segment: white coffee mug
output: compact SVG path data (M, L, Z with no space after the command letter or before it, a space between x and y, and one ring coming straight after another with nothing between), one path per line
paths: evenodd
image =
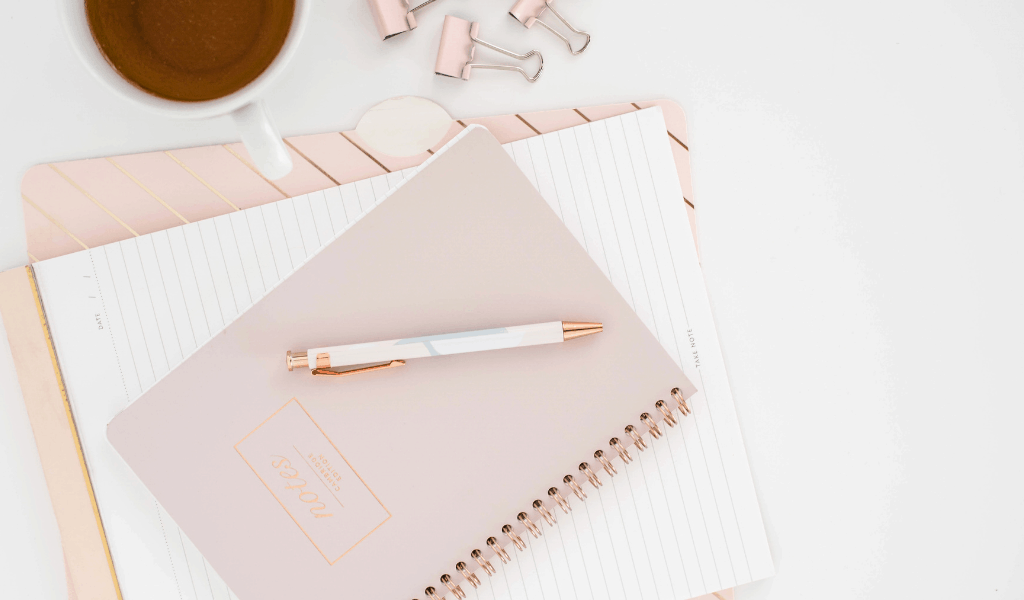
M145 92L126 80L109 64L96 44L87 19L84 0L61 0L58 4L65 30L74 49L92 74L117 94L158 114L176 118L200 119L230 114L238 127L241 139L258 169L269 179L278 179L288 174L292 168L291 157L261 97L270 84L280 75L295 52L308 21L313 0L295 0L295 10L287 37L277 56L259 76L242 88L226 96L212 100L189 102L169 100Z

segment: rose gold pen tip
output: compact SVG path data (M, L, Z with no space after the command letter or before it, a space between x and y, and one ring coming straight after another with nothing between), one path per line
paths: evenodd
M569 330L563 329L563 341L566 341L602 332L603 328L602 324L596 323L592 326L594 327Z
M580 330L588 330L602 327L602 323L592 322L570 322L562 321L562 327L564 332Z

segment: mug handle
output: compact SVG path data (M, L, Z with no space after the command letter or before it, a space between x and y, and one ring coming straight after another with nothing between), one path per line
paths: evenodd
M257 169L268 179L274 180L286 176L293 168L291 157L263 101L258 99L233 111L231 115L239 131L241 138Z

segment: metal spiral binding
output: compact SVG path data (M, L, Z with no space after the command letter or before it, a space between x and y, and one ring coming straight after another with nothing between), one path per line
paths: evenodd
M471 557L475 559L478 564L484 569L488 576L493 576L496 571L489 561L483 558L480 549L476 549L471 552Z
M692 412L681 392L678 388L673 388L670 393L677 403L681 413L683 416L687 416Z
M476 590L480 584L480 580L476 574L469 571L465 562L460 561L456 565L457 570L470 584Z
M568 503L560 494L556 487L551 487L548 491L549 497L553 498L558 506L562 509L565 514L567 514L572 510L570 505Z
M579 470L584 473L590 483L596 488L601 487L603 484L596 474L591 470L587 462L582 462L579 466Z
M610 476L614 477L617 473L617 471L609 460L604 457L604 453L601 449L594 452L594 457L598 459L604 469Z
M541 530L533 523L526 512L520 512L517 516L518 520L523 523L526 528L535 538L539 538L541 534Z
M556 522L553 514L548 510L541 500L534 500L533 506L542 516L548 524L550 526L554 526Z
M509 524L507 524L502 527L502 531L513 543L518 550L522 551L526 549L526 546L522 539L515 533L514 528Z
M638 433L633 425L627 425L624 430L633 440L635 445L641 452L646 450L647 446L646 442L642 438Z
M628 464L632 462L632 457L629 453L621 444L617 437L610 438L609 445L611 446L616 450L619 456L623 461L624 463Z
M486 540L487 545L492 549L502 562L507 565L510 560L508 553L497 543L497 539L492 536Z
M657 400L654 405L662 415L664 423L674 428L681 418L691 414L692 410L679 388L673 388L670 393L676 404L681 416L677 417L664 400ZM647 411L640 414L640 420L647 428L653 439L660 439L666 432ZM501 530L519 551L525 551L528 547L512 525L506 523ZM641 433L633 424L624 427L624 432L629 435L635 447L642 453L648 446ZM594 457L611 478L619 473L604 451L599 449L594 452ZM481 583L480 578L468 569L465 562L458 562L454 567L475 590ZM542 500L537 499L531 505L550 527L557 523L554 513L547 509ZM587 462L581 462L578 469L595 489L602 487L603 483ZM633 457L616 436L609 440L609 444L625 464L632 463ZM532 536L539 538L542 532L526 512L520 512L516 518ZM556 487L550 487L547 494L566 515L573 509ZM493 536L486 539L486 544L505 565L512 559ZM440 580L458 600L465 600L466 595L459 585L455 584L449 574L443 574ZM470 555L490 577L497 572L479 549L474 549ZM587 494L571 475L564 475L563 482L581 501L586 501ZM424 590L430 600L444 600L437 596L435 588L429 587Z
M443 584L454 594L457 600L464 600L466 597L466 595L460 587L452 582L450 575L444 573L440 579Z
M585 492L575 481L571 475L564 475L563 482L567 484L575 495L581 500L585 500L587 496Z
M666 404L663 400L659 400L654 404L664 416L664 421L671 427L675 427L676 423L676 419L668 408Z
M649 427L649 431L654 438L655 439L659 439L662 434L661 430L658 425L654 422L649 413L645 412L639 416L642 422Z

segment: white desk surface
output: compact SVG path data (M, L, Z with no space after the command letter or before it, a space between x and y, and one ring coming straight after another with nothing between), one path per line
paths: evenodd
M576 58L542 28L526 30L504 14L512 2L443 0L422 11L420 29L384 44L378 41L364 0L316 0L310 29L289 72L267 98L284 135L350 129L366 109L387 97L408 94L430 97L460 117L665 97L686 107L703 262L778 573L773 579L739 589L737 598L1024 598L1024 397L1017 374L1024 359L1024 269L1024 35L1024 5L1014 1L724 2L664 1L644 3L558 1L564 15L595 36L590 50ZM152 116L112 96L82 69L64 39L51 2L9 2L0 21L4 123L0 154L0 269L25 264L19 181L24 170L38 162L234 141L237 137L228 118L184 123ZM6 344L0 344L0 597L66 599L58 532ZM515 74L479 71L469 83L432 75L441 22L446 12L482 22L481 38L514 49L540 48L547 59L544 76L532 86Z

